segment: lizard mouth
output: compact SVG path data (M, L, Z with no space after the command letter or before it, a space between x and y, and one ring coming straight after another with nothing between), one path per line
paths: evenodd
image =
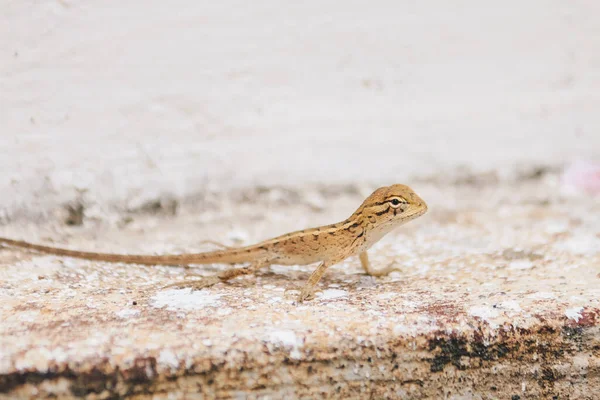
M409 219L413 219L418 217L426 213L428 210L427 206L423 206L425 207L419 209L403 215L403 218Z

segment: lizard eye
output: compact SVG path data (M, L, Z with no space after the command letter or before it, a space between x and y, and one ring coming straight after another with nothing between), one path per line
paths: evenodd
M390 203L392 207L396 208L400 206L401 204L405 204L407 203L406 200L405 200L401 198L393 198L389 200L389 204Z

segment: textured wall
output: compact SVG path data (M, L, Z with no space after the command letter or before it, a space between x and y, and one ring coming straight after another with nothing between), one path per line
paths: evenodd
M511 171L518 165L562 163L573 158L600 155L600 26L597 21L600 3L592 1L565 2L556 0L506 1L501 3L426 1L343 2L327 1L290 2L284 6L278 1L249 2L131 1L13 1L3 5L0 17L0 210L45 209L74 198L84 188L94 202L112 204L169 193L180 197L212 187L218 190L241 186L353 181L390 182L451 170L462 165L477 170Z

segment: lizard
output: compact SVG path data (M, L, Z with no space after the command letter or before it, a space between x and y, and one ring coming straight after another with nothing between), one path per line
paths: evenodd
M242 268L231 268L214 275L200 279L176 282L164 287L190 287L194 290L208 287L220 282L224 282L241 275L253 274L259 269L275 264L280 265L303 265L319 263L301 290L298 299L300 303L312 297L314 289L327 269L349 257L358 255L362 267L368 275L383 276L395 270L391 265L379 271L372 270L368 257L367 250L393 229L426 213L429 206L409 187L400 183L389 186L380 187L367 197L351 216L340 222L319 227L292 232L248 246L235 248L223 246L223 249L205 252L168 255L134 255L80 251L42 245L0 237L0 244L53 255L104 262L149 265L180 265L221 263L232 264L249 263Z

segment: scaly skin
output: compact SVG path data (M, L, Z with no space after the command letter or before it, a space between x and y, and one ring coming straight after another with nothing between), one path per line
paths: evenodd
M151 265L175 265L221 263L251 263L246 267L226 270L215 276L193 281L177 282L167 286L189 287L199 289L242 275L254 273L257 269L274 264L283 265L302 265L321 262L301 291L298 301L302 302L311 296L315 287L328 267L338 263L350 256L359 255L362 266L368 274L378 276L384 275L394 270L390 267L380 271L371 271L366 251L386 234L398 226L418 217L427 211L427 205L412 189L405 185L397 184L380 188L373 192L349 218L339 223L290 233L246 247L232 248L210 252L175 255L129 255L78 251L34 244L27 242L4 238L0 238L0 244L22 248L48 254L98 261Z

